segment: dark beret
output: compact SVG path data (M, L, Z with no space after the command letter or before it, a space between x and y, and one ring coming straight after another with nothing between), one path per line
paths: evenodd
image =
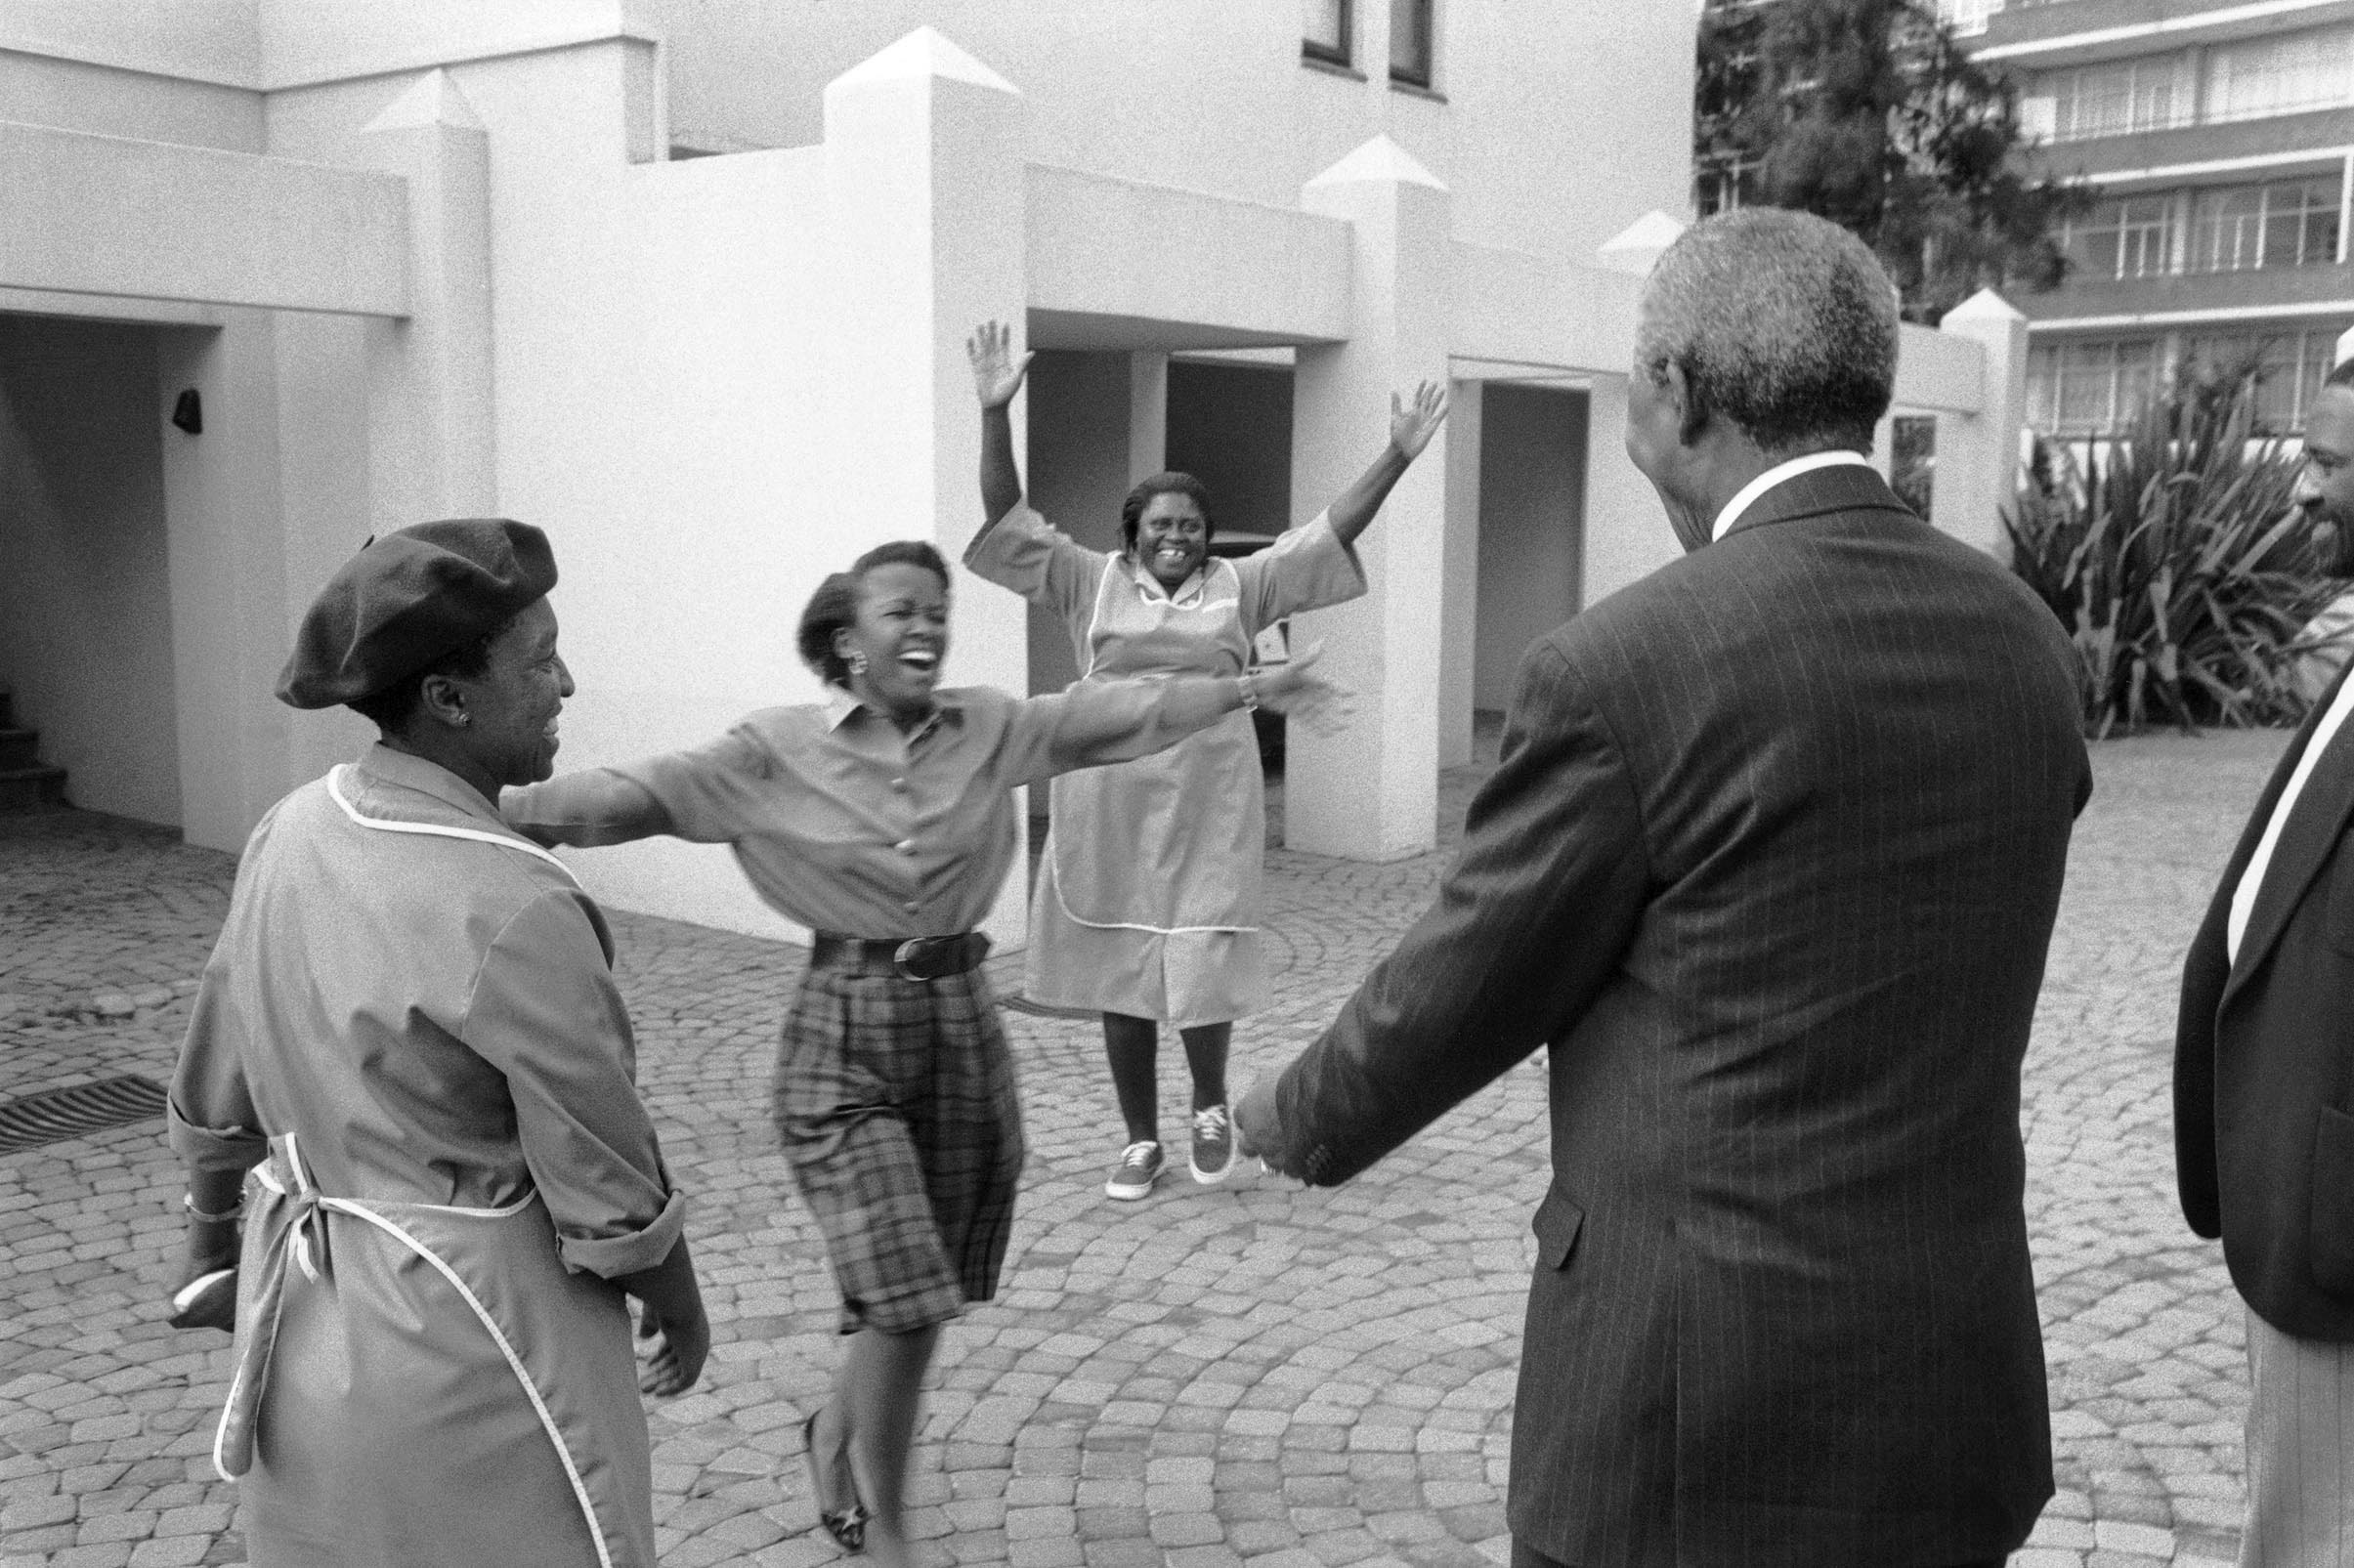
M305 614L278 686L278 699L299 709L324 708L367 697L430 666L444 656L495 630L551 590L558 576L546 535L535 527L504 519L464 519L422 523L374 538L335 572Z

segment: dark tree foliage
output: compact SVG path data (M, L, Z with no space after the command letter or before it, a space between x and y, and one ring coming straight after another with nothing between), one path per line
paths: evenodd
M1905 318L1931 324L1980 287L2047 289L2061 280L2067 265L2048 233L2057 220L2089 204L2091 191L2080 184L2029 176L2016 155L2030 146L2020 124L2017 88L2001 69L1970 60L1930 7L1913 0L1712 0L1700 21L1694 145L1705 205L1765 204L1803 209L1838 222L1870 243L1902 290Z

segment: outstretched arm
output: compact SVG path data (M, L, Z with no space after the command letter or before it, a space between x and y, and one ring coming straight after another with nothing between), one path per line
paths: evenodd
M666 810L645 786L609 769L589 769L538 784L502 790L499 805L507 826L543 846L592 847L615 844L674 830Z
M1419 386L1410 403L1392 394L1390 440L1373 463L1329 508L1327 514L1333 530L1344 545L1351 545L1370 524L1392 487L1427 445L1447 411L1447 395L1443 384L1427 379Z
M1025 352L1016 362L1012 355L1010 329L1004 321L985 322L968 338L967 349L982 412L982 449L980 480L985 515L984 532L1022 499L1022 488L1010 429L1009 403L1020 388L1032 356Z
M1007 778L1013 783L1034 783L1074 770L1126 761L1158 752L1254 703L1297 720L1316 734L1330 735L1347 723L1351 708L1348 692L1315 672L1320 649L1310 648L1284 663L1251 670L1239 676L1196 676L1082 682L1061 693L1028 699L1017 705L1008 744Z
M1651 874L1632 774L1608 724L1569 661L1542 642L1523 659L1507 726L1503 761L1471 806L1460 852L1434 905L1369 975L1321 1038L1278 1074L1265 1076L1233 1106L1238 1151L1317 1186L1346 1181L1546 1041L1561 1039L1607 987L1640 922Z

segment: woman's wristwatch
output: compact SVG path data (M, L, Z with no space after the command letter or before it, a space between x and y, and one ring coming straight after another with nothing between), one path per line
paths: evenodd
M1257 687L1255 670L1246 670L1238 678L1238 688L1244 712L1255 712L1262 706Z

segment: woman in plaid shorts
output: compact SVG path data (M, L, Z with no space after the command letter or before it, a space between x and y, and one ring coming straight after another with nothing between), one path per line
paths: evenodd
M922 1383L942 1323L996 1293L1024 1149L1010 1060L980 963L989 943L975 929L993 906L1018 847L1012 789L1067 772L1148 754L1259 703L1319 724L1333 689L1308 672L1313 656L1258 674L1106 683L1020 700L990 688L939 688L948 638L948 566L929 543L883 544L821 585L799 622L798 650L827 685L825 701L754 712L714 742L617 769L586 771L505 794L506 819L542 843L605 845L660 833L731 845L754 891L773 909L815 933L807 977L785 1024L775 1093L776 1121L799 1189L824 1233L842 1300L840 1330L851 1338L830 1400L803 1428L820 1518L840 1546L898 1568L910 1562L901 1517L902 1481Z

